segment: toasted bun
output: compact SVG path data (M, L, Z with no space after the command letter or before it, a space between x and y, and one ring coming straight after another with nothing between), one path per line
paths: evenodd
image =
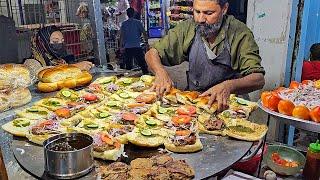
M0 90L7 89L17 88L22 87L24 88L29 86L31 84L30 73L28 69L22 65L16 64L2 64L4 65L0 65Z
M251 141L258 141L263 138L266 134L268 130L268 127L265 125L260 125L255 123L251 123L250 121L238 119L234 119L236 120L230 120L233 122L230 122L228 127L234 126L236 125L240 125L242 126L251 128L254 132L250 133L233 130L229 128L226 128L226 134L230 137L232 137L240 140Z
M156 147L161 146L164 142L164 138L158 135L148 136L144 136L137 132L130 132L132 133L128 133L127 136L129 142L135 145L145 147Z
M192 145L178 146L175 145L169 141L170 140L165 141L164 145L166 149L173 152L182 153L189 153L196 152L202 150L203 146L199 138L197 138L196 143Z
M38 90L44 92L51 92L59 90L65 88L73 88L86 85L87 84L92 81L92 76L89 72L85 71L82 71L78 68L74 66L70 65L60 65L62 66L58 66L51 68L45 69L39 72L38 75L40 81L38 84Z
M7 110L10 108L10 103L7 97L5 97L0 94L0 112Z
M13 121L11 121L7 123L2 126L2 129L7 132L15 136L24 137L26 137L26 135L28 132L29 126L23 127L18 127L13 125ZM30 121L31 125L33 122Z
M210 131L206 129L203 125L204 124L198 123L198 125L199 133L202 134L218 135L220 135L225 136L226 134L227 133L223 130L216 130Z
M66 102L64 100L57 98L46 98L42 99L34 103L34 105L43 107L48 109L52 111L54 111L66 105ZM51 106L47 104L44 103L47 101L49 101L47 100L59 102L60 104L56 106Z
M95 158L99 158L99 159L115 161L119 158L120 158L124 151L124 145L122 144L120 148L121 149L115 149L102 152L99 152L93 151L93 155Z
M45 83L39 82L37 86L37 89L42 92L51 92L56 91L60 88L58 88L58 83Z
M13 90L10 94L10 103L12 107L18 107L26 104L30 102L32 98L31 94L28 88L20 88Z
M26 110L28 109L18 110L20 111L15 111L17 116L22 118L26 118L31 120L35 120L42 119L46 118L47 116L51 111L46 108L38 106L32 106L32 108L38 109L40 112L41 113L37 112L30 112Z
M63 81L69 78L73 78L78 77L82 74L82 71L78 68L72 65L60 65L52 68L48 68L43 70L39 72L38 76L40 81L48 83Z
M85 71L83 71L82 75L78 78L76 80L77 86L82 86L86 85L90 82L91 82L93 77L92 76L89 72Z
M43 146L43 142L49 138L55 135L51 134L43 135L34 135L29 132L26 134L26 136L30 142L32 142L41 146Z

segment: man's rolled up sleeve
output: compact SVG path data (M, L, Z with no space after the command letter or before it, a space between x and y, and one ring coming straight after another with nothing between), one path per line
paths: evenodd
M245 76L254 73L260 73L265 74L265 71L261 64L262 59L261 58L259 54L259 48L255 41L252 33L250 32L249 32L244 34L243 38L241 39L239 51L240 55L239 60L239 70L241 74L241 75Z
M160 57L163 65L168 66L172 66L180 64L184 61L183 56L183 39L184 39L183 35L184 33L179 25L178 26L170 30L169 30L168 34L157 42L152 45L151 47L156 49L157 50Z

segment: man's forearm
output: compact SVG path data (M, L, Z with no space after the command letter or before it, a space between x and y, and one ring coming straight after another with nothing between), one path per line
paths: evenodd
M161 62L160 56L159 55L156 49L153 48L151 49L146 53L145 58L149 68L153 73L157 74L157 73L165 70Z
M243 94L249 93L257 90L262 89L265 83L264 75L261 73L253 73L242 78L231 80L225 82L230 84L232 88L231 93L240 94L240 95Z

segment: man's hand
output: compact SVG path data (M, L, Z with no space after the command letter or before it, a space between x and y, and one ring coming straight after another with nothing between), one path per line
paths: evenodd
M221 83L214 86L199 96L202 96L200 97L206 96L210 96L209 103L208 101L208 106L211 107L214 101L217 101L218 105L218 111L221 112L229 107L228 102L233 87L231 82L229 81L225 81Z
M82 70L87 70L88 71L95 66L94 65L94 64L88 61L83 61L73 64L75 66Z
M155 81L151 89L152 90L156 92L158 97L161 97L165 94L169 92L173 85L173 82L167 72L163 69L164 70L158 71L155 75Z

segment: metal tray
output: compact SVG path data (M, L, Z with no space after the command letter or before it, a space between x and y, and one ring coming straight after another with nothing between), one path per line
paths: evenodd
M253 144L252 142L239 141L226 137L219 137L211 135L204 135L201 139L204 146L203 150L195 153L183 154L172 153L171 156L177 159L183 159L196 170L195 179L202 179L215 176L220 172L229 168L243 157L249 150ZM44 171L44 157L43 147L30 143L24 138L14 138L11 148L16 159L22 168L36 178L47 179L51 179ZM119 160L123 162L130 163L131 159L151 157L161 153L158 148L143 148L128 144L125 148L125 152L128 157L123 157ZM97 170L96 169L81 179L95 179L99 176ZM107 163L112 163L109 161L100 162L100 160L96 160L96 164Z
M312 122L314 121L309 121L289 116L276 112L264 107L262 104L261 100L259 100L258 103L259 107L264 111L273 117L282 121L287 124L294 126L294 127L318 133L320 132L320 123Z

